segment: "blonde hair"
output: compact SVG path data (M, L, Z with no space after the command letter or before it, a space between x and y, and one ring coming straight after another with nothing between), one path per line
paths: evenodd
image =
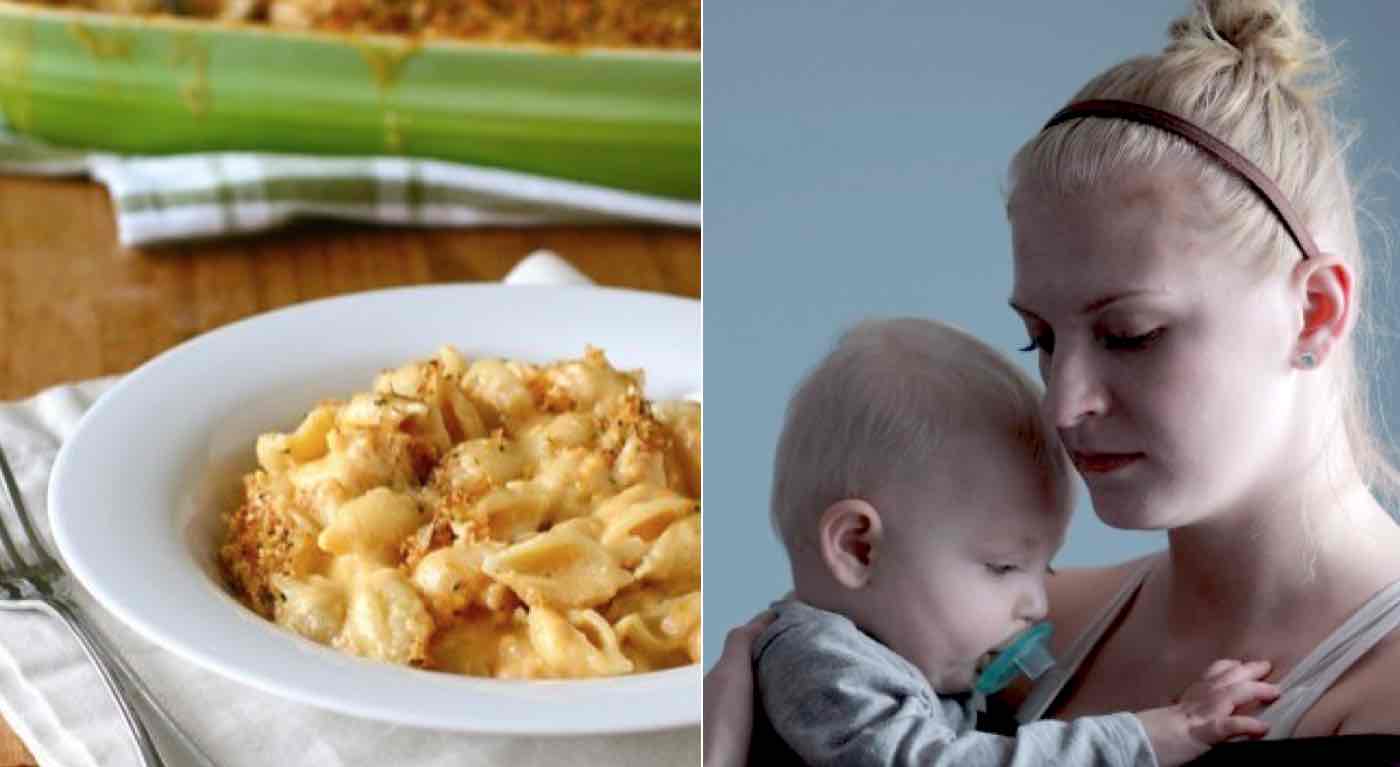
M968 429L998 429L1017 440L1067 488L1069 467L1057 440L1046 430L1039 408L1042 392L1028 376L996 351L964 331L942 323L914 318L866 320L844 333L833 349L804 377L790 400L775 457L770 519L778 536L793 555L809 543L820 514L834 502L857 497L877 504L891 492L929 486L930 467L937 462L968 458L945 454L942 443L949 434Z
M1070 100L1123 99L1171 112L1194 122L1234 148L1262 169L1292 202L1322 250L1345 261L1353 271L1355 286L1365 287L1366 262L1358 235L1357 207L1345 164L1345 152L1356 136L1333 116L1329 98L1341 81L1331 51L1315 33L1303 0L1196 0L1190 13L1169 25L1169 45L1158 55L1128 59L1093 78ZM1279 220L1248 185L1191 144L1160 129L1115 119L1072 120L1040 133L1021 148L1011 162L1007 195L1009 214L1018 189L1029 183L1052 194L1072 195L1132 171L1151 171L1165 165L1192 175L1220 215L1221 253L1237 255L1264 276L1292 267L1302 255ZM1360 289L1353 292L1357 329L1333 352L1329 367L1335 377L1339 416L1350 452L1364 482L1381 495L1400 498L1400 474L1386 451L1382 423L1374 419L1364 360L1381 351L1377 347L1359 349L1375 325L1361 310Z

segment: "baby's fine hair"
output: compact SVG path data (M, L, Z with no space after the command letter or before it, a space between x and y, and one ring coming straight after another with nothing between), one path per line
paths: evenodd
M926 319L898 318L865 320L843 334L833 349L803 378L789 402L775 457L770 511L774 530L792 555L814 540L815 524L824 510L837 501L855 498L871 501L894 490L929 487L931 466L978 458L949 453L944 443L950 434L969 429L1001 430L1012 435L1057 477L1068 477L1068 463L1056 437L1048 432L1040 411L1041 390L1025 373L989 346L956 327Z
M1371 337L1374 319L1362 311L1367 262L1358 234L1357 207L1344 156L1356 133L1336 119L1329 99L1341 81L1330 49L1315 32L1304 0L1193 0L1189 12L1169 25L1167 46L1160 54L1124 60L1090 80L1069 100L1124 99L1173 113L1197 124L1244 155L1272 179L1296 209L1321 249L1346 261L1355 275L1357 331L1332 353L1327 369L1334 376L1338 419L1362 478L1379 494L1400 499L1400 475L1389 456L1382 425L1374 421L1365 372L1379 348L1356 348ZM1168 167L1192 174L1219 215L1220 240L1215 250L1222 260L1233 258L1260 275L1283 274L1303 257L1276 216L1240 178L1185 140L1159 129L1122 119L1073 119L1037 134L1018 151L1011 163L1007 189L1008 211L1014 211L1018 190L1030 187L1056 194L1073 194L1123 176Z

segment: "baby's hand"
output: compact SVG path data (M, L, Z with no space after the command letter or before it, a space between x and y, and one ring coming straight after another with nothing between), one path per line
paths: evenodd
M1253 717L1235 715L1236 709L1251 703L1272 701L1280 695L1278 686L1260 680L1269 673L1271 663L1265 660L1243 663L1233 660L1218 660L1210 666L1202 679L1192 684L1175 705L1138 713L1160 764L1164 767L1174 767L1196 758L1218 743L1237 736L1260 737L1267 733L1269 724Z

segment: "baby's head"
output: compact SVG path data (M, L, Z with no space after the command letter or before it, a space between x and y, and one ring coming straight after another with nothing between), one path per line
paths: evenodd
M969 689L982 657L1046 614L1044 581L1049 561L1062 542L1072 504L1069 467L1061 449L1040 416L1038 387L1007 359L963 331L928 320L903 318L865 322L850 330L801 383L790 401L776 456L772 506L773 524L789 552L798 599L843 615L918 667L940 693Z

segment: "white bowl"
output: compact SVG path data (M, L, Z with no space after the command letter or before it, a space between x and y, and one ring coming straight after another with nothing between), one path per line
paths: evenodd
M48 497L56 543L74 575L104 606L145 637L184 658L256 688L340 712L405 725L474 733L557 735L655 730L699 724L701 713L700 665L658 672L595 680L505 681L417 670L356 658L310 642L256 615L227 593L216 564L221 510L239 501L241 475L255 467L254 442L261 432L292 429L318 399L367 390L378 370L431 356L442 343L454 344L466 357L499 356L542 362L581 355L587 343L603 348L616 368L645 368L649 398L680 399L702 390L700 302L654 294L602 288L465 284L384 290L316 301L253 317L190 340L148 362L109 390L86 414L57 457Z

